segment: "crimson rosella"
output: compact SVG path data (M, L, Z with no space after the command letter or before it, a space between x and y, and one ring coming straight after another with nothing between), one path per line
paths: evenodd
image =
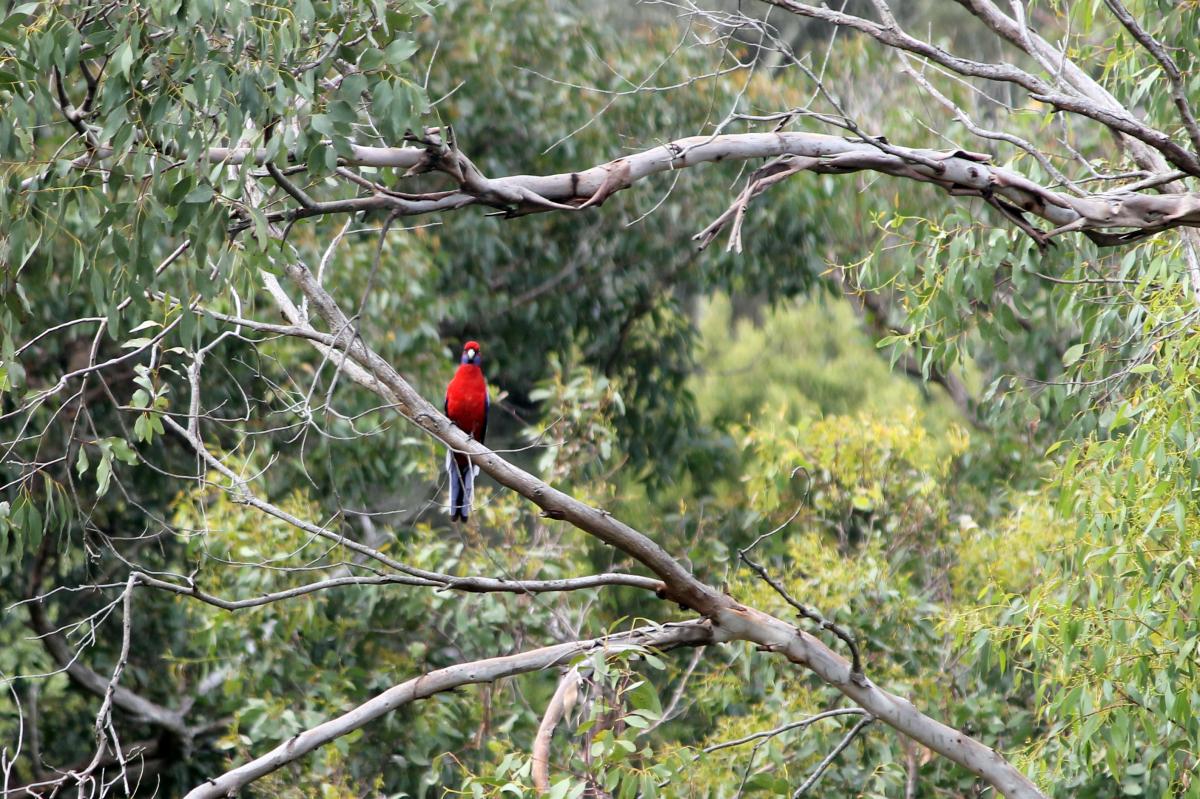
M475 440L483 444L485 440L490 402L486 380L480 367L481 359L480 345L474 341L469 341L464 344L459 367L447 387L444 408L445 415L457 426ZM480 469L471 463L465 454L451 451L447 453L446 467L450 485L450 511L452 520L466 520L472 505L474 479Z

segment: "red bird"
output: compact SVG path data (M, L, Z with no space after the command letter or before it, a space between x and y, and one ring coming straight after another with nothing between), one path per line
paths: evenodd
M459 367L447 387L443 411L452 422L476 441L484 444L486 433L490 402L486 380L480 367L481 357L480 345L474 341L469 341L464 344ZM452 521L466 520L472 505L474 479L480 469L471 463L465 454L451 451L447 453L446 466L450 484L450 509Z

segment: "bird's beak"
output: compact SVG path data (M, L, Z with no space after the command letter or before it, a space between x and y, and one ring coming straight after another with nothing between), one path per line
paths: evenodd
M473 360L477 354L476 350L472 349L467 349L467 356L469 360Z

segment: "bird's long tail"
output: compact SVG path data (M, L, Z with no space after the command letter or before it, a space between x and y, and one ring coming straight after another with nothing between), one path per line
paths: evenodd
M452 521L466 520L472 507L473 498L474 480L479 471L479 467L474 465L464 457L462 464L458 463L453 452L449 450L447 454L446 466L450 487L450 513Z

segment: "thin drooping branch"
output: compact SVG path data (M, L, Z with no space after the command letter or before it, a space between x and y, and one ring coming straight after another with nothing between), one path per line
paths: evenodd
M751 569L797 612L799 617L813 622L823 629L833 634L845 644L851 653L851 679L862 684L867 683L863 673L861 656L856 638L852 633L826 618L819 612L798 601L780 582L772 577L763 565L749 557L748 548L738 550L739 559Z
M427 673L393 687L347 712L294 736L267 753L191 790L184 799L219 799L233 795L253 781L348 733L352 732L406 704L466 685L486 683L521 674L550 669L593 651L619 652L634 648L652 648L661 650L712 643L715 639L712 624L702 620L635 629L626 633L546 647L522 653L459 664Z
M133 590L137 582L137 574L131 574L126 583L122 599L123 614L121 646L114 669L103 696L101 707L97 713L94 725L94 738L96 742L96 751L91 761L81 770L64 775L63 779L79 785L81 794L95 782L94 774L104 760L106 751L110 749L115 758L115 765L125 775L125 756L120 747L111 719L115 693L119 686L121 677L128 663L132 633L132 604ZM125 793L129 793L128 784Z
M875 721L870 715L866 716L858 721L855 725L818 765L805 781L800 785L792 795L792 799L798 799L809 791L819 780L824 773L842 752L853 742L855 738Z
M413 567L327 527L308 522L251 493L243 480L209 451L206 445L185 427L169 416L162 416L164 425L188 443L210 469L215 470L230 481L234 500L281 520L306 533L322 538L375 561L410 578L406 581L394 576L380 581L475 593L546 593L586 589L607 585L624 585L660 592L664 586L661 581L641 576L615 573L549 580L514 580L498 578L451 575ZM219 607L232 610L264 603L256 600L226 601L197 590L194 586L185 587L158 580L148 584L161 589L191 596ZM303 594L316 589L308 588L281 592L288 596Z
M446 574L445 580L437 581L401 574L337 577L244 599L232 600L208 593L191 584L183 585L145 575L140 575L139 584L194 599L227 611L235 611L257 607L329 589L350 586L404 585L470 593L555 593L590 589L607 586L620 585L659 590L662 582L641 576L616 573L601 573L582 577L551 580L510 580L499 578L454 577Z
M833 268L826 273L829 279L850 303L856 312L878 337L894 335L908 336L911 332L906 328L889 323L890 310L881 294L848 284L841 269ZM952 372L945 371L932 363L927 370L923 368L921 362L913 352L907 351L901 354L898 364L905 373L914 379L931 382L941 386L966 420L976 428L984 428L975 410L975 401L960 378Z
M642 734L649 734L664 724L674 719L677 714L677 710L688 687L689 681L705 654L705 647L698 647L681 675L669 702L663 709L660 717L649 725Z
M813 672L818 678L843 693L871 715L988 781L1002 794L1017 799L1044 797L1032 782L988 746L920 712L912 703L879 687L855 671L852 664L817 639L789 623L742 604L699 579L643 533L633 529L604 510L587 505L518 468L464 434L409 385L389 363L366 345L338 305L304 265L290 264L284 271L307 298L310 306L335 334L335 347L362 369L345 372L366 388L376 393L402 416L455 451L464 453L493 479L539 506L547 517L564 521L629 555L655 573L664 583L663 595L705 616L712 624L715 641L743 640L757 644L760 649L780 654Z
M743 249L742 234L742 226L751 201L771 187L785 180L789 177L816 165L816 159L808 158L799 158L788 155L775 159L752 173L747 180L745 187L728 209L707 227L692 237L699 242L700 249L705 249L727 225L730 229L729 242L727 250L740 253Z
M81 662L77 653L73 651L61 633L54 628L47 617L41 599L36 598L42 578L45 555L44 548L34 562L27 591L30 625L60 669L79 686L138 719L169 731L186 741L192 733L181 712L161 706L104 677ZM44 544L52 540L50 536L46 536Z

